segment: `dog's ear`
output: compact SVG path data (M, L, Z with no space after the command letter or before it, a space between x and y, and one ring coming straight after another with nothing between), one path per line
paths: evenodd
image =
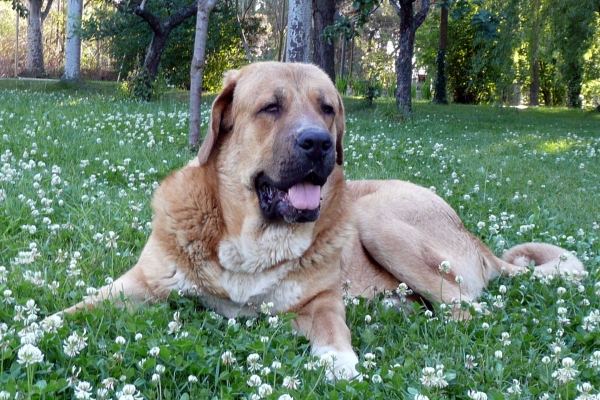
M343 165L344 161L343 138L345 130L345 114L343 102L341 97L338 93L339 111L335 116L336 138L336 163L339 165Z
M208 127L206 136L199 150L198 155L199 164L202 165L208 161L209 157L217 143L219 134L227 132L233 128L233 121L231 109L235 87L237 83L240 74L239 70L231 70L226 72L224 78L223 89L214 101L212 106L210 122Z

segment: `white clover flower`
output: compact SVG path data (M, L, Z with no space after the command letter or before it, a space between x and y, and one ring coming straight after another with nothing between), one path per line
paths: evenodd
M494 356L499 359L502 359L503 355L503 352L499 350L497 350L496 352L495 350Z
M507 332L502 332L500 342L501 342L503 346L507 346L511 344L511 340L509 340L510 336L511 335Z
M565 357L562 361L562 367L552 373L552 377L558 381L559 383L564 384L572 380L580 372L574 368L575 362L569 357Z
M383 381L382 377L378 374L374 374L371 379L372 382L376 384L379 384L383 382Z
M288 394L284 394L282 395L277 399L280 400L294 400L292 396Z
M500 285L498 290L500 294L505 294L507 291L507 287L504 285Z
M372 353L367 353L364 355L365 361L363 362L363 366L367 369L371 369L375 368L377 364L374 362L375 358L375 355Z
M198 382L198 378L197 377L193 375L189 375L188 378L188 382L191 383L196 383Z
M231 365L235 363L237 361L236 360L231 351L225 351L221 356L221 358L222 364L227 365Z
M430 400L428 396L420 394L416 394L414 397L414 400Z
M262 383L261 377L257 375L253 375L248 379L247 384L250 387L259 387Z
M590 368L596 368L600 367L600 351L594 351L592 355L590 357L588 361L589 361L589 364L588 364Z
M372 319L373 318L369 315L366 315L365 318L365 323L370 323Z
M143 400L143 398L140 393L135 386L136 385L130 384L126 384L123 388L121 392L116 392L117 398L119 400Z
M122 346L126 344L126 340L125 338L121 336L117 336L115 339L115 343Z
M228 321L227 325L230 327L235 325L237 323L235 318L230 318Z
M63 343L63 349L66 355L70 357L76 357L87 345L87 341L86 332L85 329L82 336L78 336L77 332L73 332Z
M439 266L439 271L444 274L448 274L449 273L451 269L451 265L449 261L442 261L440 265Z
M25 344L19 349L17 357L17 361L19 364L23 364L27 366L43 362L44 356L40 349L35 346L31 344Z
M478 366L478 363L475 362L475 356L471 355L466 355L465 358L465 368L469 370L474 368Z
M136 333L134 337L134 339L136 342L141 340L143 337L144 336L140 333Z
M550 363L551 359L549 358L551 357L545 356L543 358L542 356L541 362L546 365L546 364Z
M92 386L89 382L85 381L80 381L75 388L75 398L83 400L84 399L91 399L92 397Z
M97 390L97 396L98 400L108 399L108 389L104 388L100 388L98 389Z
M268 315L270 315L272 310L274 307L274 303L272 302L265 303L263 302L260 307L262 313Z
M488 398L486 393L473 390L468 390L468 397L473 400L487 400Z
M295 376L285 376L282 385L283 387L291 390L295 390L299 388L301 383L301 381Z
M152 347L149 351L149 355L152 357L158 357L158 356L160 353L160 348L158 347Z
M272 386L266 383L264 383L259 386L258 393L261 397L266 397L272 394L273 392L273 390Z
M262 368L262 364L259 363L260 359L260 355L256 353L251 353L247 358L248 370L252 372L260 370Z
M279 321L279 317L277 316L272 316L274 317L269 317L268 322L271 327L276 327L278 325Z
M274 360L276 361L273 361L271 366L274 370L278 370L282 368L282 363L280 361Z
M165 372L166 368L164 365L160 364L157 364L155 368L156 373L161 374Z
M63 319L58 315L53 315L51 316L46 318L41 322L41 326L43 330L47 333L57 333L59 329L63 326Z

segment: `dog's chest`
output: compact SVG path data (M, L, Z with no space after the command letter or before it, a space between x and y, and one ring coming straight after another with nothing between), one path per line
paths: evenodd
M219 263L223 269L216 283L228 294L228 300L208 295L204 292L200 294L207 305L223 315L230 317L238 315L254 315L263 303L273 303L275 312L288 310L299 303L302 297L302 287L300 283L290 278L289 274L298 267L298 261L312 244L312 227L295 227L291 229L285 226L270 226L256 234L256 230L248 229L252 234L245 233L243 229L241 235L222 240L218 248Z

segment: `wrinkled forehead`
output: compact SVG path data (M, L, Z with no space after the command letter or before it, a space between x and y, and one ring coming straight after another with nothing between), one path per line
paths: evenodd
M318 68L307 64L267 64L257 68L252 65L242 69L236 88L236 96L233 97L249 103L245 105L260 104L269 101L285 102L295 98L301 100L312 100L320 103L325 102L337 107L337 91L328 76Z

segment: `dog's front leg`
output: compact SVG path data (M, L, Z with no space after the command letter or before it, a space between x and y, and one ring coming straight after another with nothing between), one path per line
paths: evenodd
M358 375L356 368L358 359L352 348L350 332L345 320L345 308L341 295L334 291L327 291L319 294L310 301L297 310L298 317L294 319L294 326L297 331L305 335L311 343L313 355L321 358L327 364L327 379L350 379Z
M79 303L64 310L60 313L74 314L85 309L92 309L96 307L98 303L107 300L114 303L120 307L125 307L124 300L130 300L134 303L141 303L149 300L153 300L154 297L146 284L142 268L138 265L111 283L106 285L99 289L97 293L88 297Z
M94 309L100 302L109 301L120 307L148 302L168 297L170 291L177 287L176 263L170 262L155 239L154 235L151 235L136 265L115 281L100 288L96 294L88 297L79 303L64 310L58 314L66 313L73 314L84 309Z

